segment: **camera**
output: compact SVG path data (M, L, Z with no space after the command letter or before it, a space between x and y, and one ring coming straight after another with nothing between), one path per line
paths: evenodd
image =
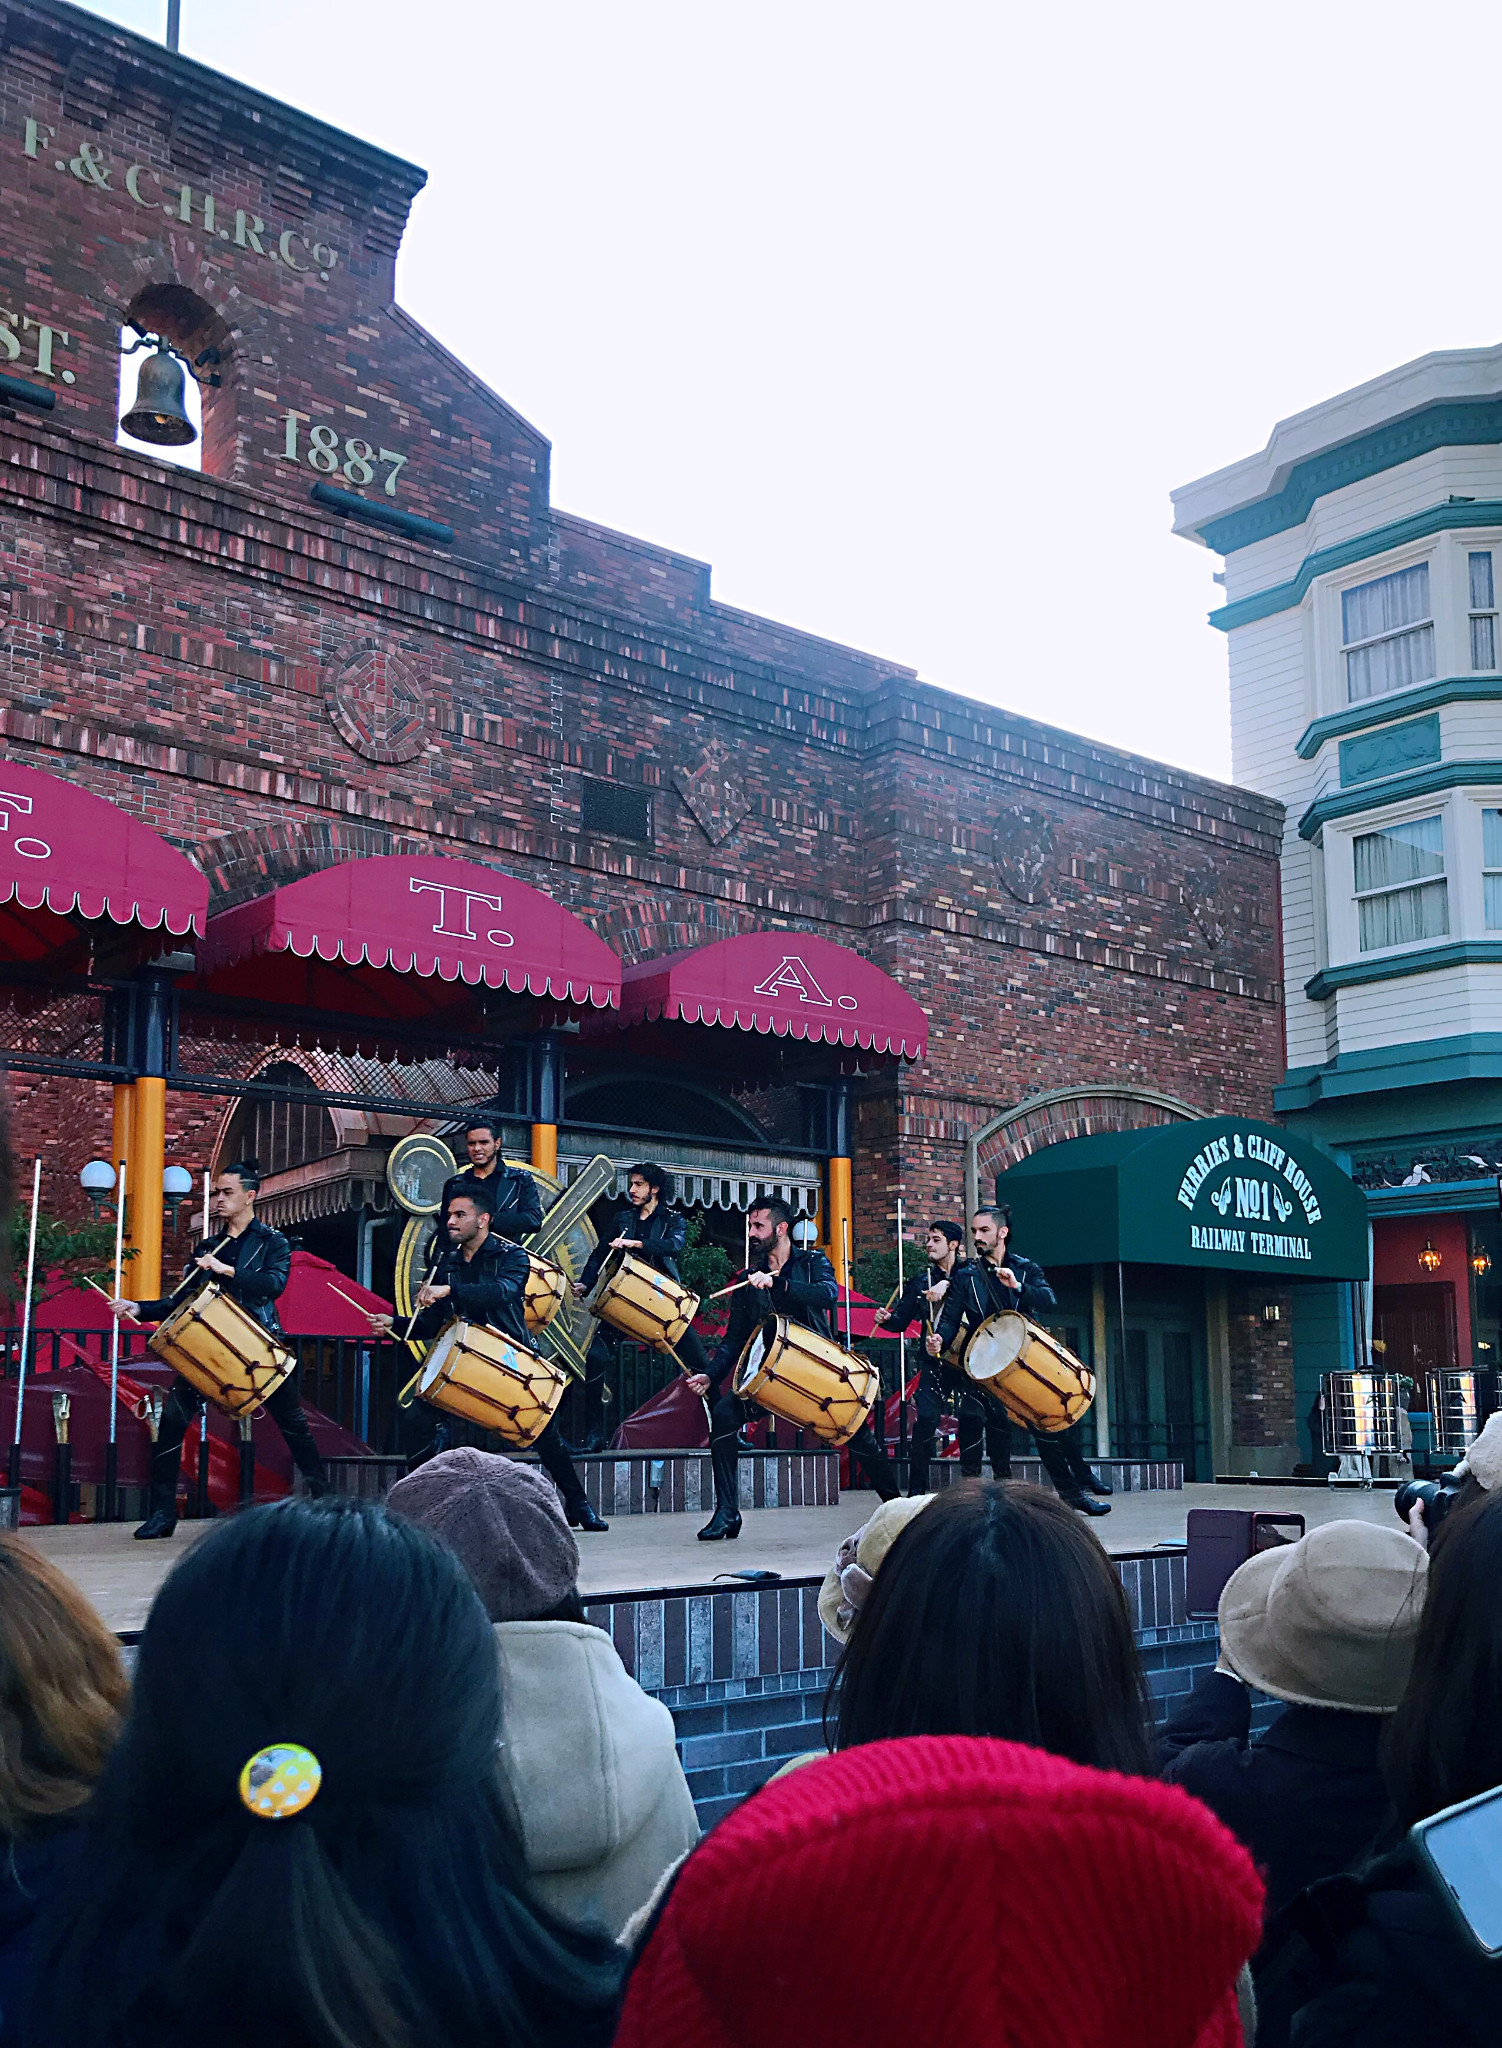
M1410 1481L1399 1486L1394 1497L1395 1509L1400 1520L1406 1525L1414 1505L1422 1506L1424 1523L1432 1538L1459 1496L1464 1480L1448 1472L1438 1480Z

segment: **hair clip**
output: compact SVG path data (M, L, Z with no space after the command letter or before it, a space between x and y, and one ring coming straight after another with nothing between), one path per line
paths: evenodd
M322 1769L317 1758L308 1748L296 1744L280 1743L266 1746L254 1753L241 1770L238 1787L242 1803L256 1817L276 1820L292 1817L306 1810L321 1788Z

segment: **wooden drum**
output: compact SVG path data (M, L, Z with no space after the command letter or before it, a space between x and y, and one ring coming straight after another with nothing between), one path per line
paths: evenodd
M268 1331L214 1281L208 1282L164 1320L148 1339L148 1348L227 1414L238 1417L255 1413L294 1369L295 1353Z
M869 1419L879 1393L879 1371L868 1359L846 1350L833 1339L793 1323L785 1316L768 1316L748 1342L732 1376L733 1394L809 1431L832 1447L846 1445Z
M984 1391L999 1402L1016 1422L1050 1434L1064 1431L1085 1414L1095 1398L1095 1374L1049 1332L1017 1312L1002 1312L987 1319L974 1332L964 1352L963 1371Z
M567 1297L569 1282L565 1271L553 1261L528 1251L529 1272L525 1287L525 1322L529 1332L536 1333L551 1324L562 1308Z
M627 1251L614 1252L603 1265L586 1305L590 1313L627 1335L663 1351L677 1345L689 1329L700 1305L698 1296Z
M524 1450L534 1445L553 1416L568 1383L567 1373L488 1326L456 1320L447 1325L434 1341L413 1387L419 1397L432 1405L497 1433L513 1448Z

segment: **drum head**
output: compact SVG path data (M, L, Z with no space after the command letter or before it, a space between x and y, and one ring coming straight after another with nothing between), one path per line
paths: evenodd
M448 1363L458 1335L460 1326L456 1323L451 1323L435 1339L424 1366L418 1389L419 1393L425 1393L442 1375Z
M734 1373L731 1390L738 1395L743 1387L750 1385L759 1373L767 1352L772 1333L775 1329L775 1319L760 1326L749 1342Z
M964 1355L964 1370L975 1380L989 1379L1004 1371L1016 1361L1026 1343L1028 1326L1025 1318L1014 1312L1002 1312L990 1318L977 1329Z

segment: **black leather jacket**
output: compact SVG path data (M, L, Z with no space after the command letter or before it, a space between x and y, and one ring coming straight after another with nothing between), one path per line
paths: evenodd
M491 1218L490 1231L519 1242L539 1229L544 1218L538 1184L530 1174L498 1163L493 1173L482 1178L469 1166L449 1178L443 1188L438 1219L440 1231L447 1218L449 1200L477 1189L487 1192L495 1205Z
M676 1256L684 1250L687 1230L686 1219L659 1201L652 1214L643 1220L638 1211L628 1204L617 1212L612 1223L590 1255L582 1271L579 1284L585 1291L592 1287L604 1260L610 1255L611 1241L617 1237L641 1239L642 1249L632 1254L677 1283L680 1279Z
M930 1262L908 1277L901 1294L890 1312L886 1328L892 1335L905 1334L914 1322L926 1323L929 1305L924 1297L927 1289L947 1279L952 1283L964 1266L958 1259L949 1275ZM942 1301L938 1308L941 1314L944 1305Z
M468 1261L459 1247L447 1245L432 1276L432 1284L450 1288L450 1294L420 1312L410 1334L420 1341L430 1340L453 1318L490 1326L530 1350L531 1346L525 1323L525 1287L529 1269L527 1254L519 1245L491 1230Z
M282 1334L276 1303L289 1284L291 1249L287 1238L254 1217L240 1236L225 1241L223 1232L194 1244L185 1276L199 1286L219 1276L200 1274L194 1262L206 1248L222 1261L235 1264L235 1277L218 1282L226 1292L272 1335ZM142 1320L158 1320L169 1314L173 1299L172 1295L137 1304ZM189 1290L185 1287L178 1292L183 1300L187 1299Z
M992 1315L1013 1310L1036 1320L1057 1307L1057 1299L1040 1266L1008 1249L1001 1262L1012 1270L1021 1284L1017 1291L1006 1285L990 1262L975 1258L956 1268L937 1323L943 1350L947 1352L963 1326L971 1332Z
M717 1387L734 1367L757 1325L769 1315L786 1315L790 1321L827 1336L832 1336L831 1315L839 1296L834 1268L826 1255L816 1248L794 1249L768 1290L746 1287L733 1296L729 1323L710 1364L710 1378Z

